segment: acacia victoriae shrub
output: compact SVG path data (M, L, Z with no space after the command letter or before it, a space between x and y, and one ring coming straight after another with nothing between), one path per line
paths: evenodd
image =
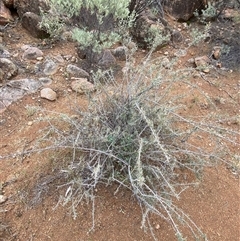
M187 117L181 114L183 108L180 100L184 98L184 94L169 95L179 82L186 85L189 91L197 90L201 93L197 86L187 81L186 71L167 71L162 65L164 59L160 58L152 60L149 55L139 66L134 65L130 55L121 80L116 80L111 71L97 72L93 77L98 91L90 96L88 110L79 110L74 118L61 115L62 119L68 123L68 129L61 130L52 125L52 134L54 142L54 148L66 148L72 150L72 160L69 166L61 171L67 176L65 185L66 189L65 195L61 196L59 203L64 205L70 204L73 215L77 216L76 207L82 200L91 200L93 204L93 216L94 212L95 189L97 185L117 183L121 187L131 190L142 209L142 228L151 227L148 213L155 213L171 223L179 240L183 240L181 229L182 225L189 227L195 237L206 238L195 224L175 203L184 189L193 184L192 180L186 180L182 177L186 171L197 175L201 173L202 168L208 165L212 165L223 156L226 150L225 142L234 142L233 136L237 136L236 132L227 130L216 124L215 116L211 115L207 116ZM211 142L211 148L199 147L197 140L202 138ZM207 96L203 97L210 101Z

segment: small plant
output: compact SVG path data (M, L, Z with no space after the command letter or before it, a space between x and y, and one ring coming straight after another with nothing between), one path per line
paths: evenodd
M30 117L34 115L39 109L40 108L36 106L32 106L28 105L24 108L26 108L27 116Z
M214 20L218 15L218 11L215 5L211 3L208 3L208 4L205 9L201 10L201 14L198 13L198 11L195 11L194 15L199 19L201 23L205 24L209 23L209 22Z

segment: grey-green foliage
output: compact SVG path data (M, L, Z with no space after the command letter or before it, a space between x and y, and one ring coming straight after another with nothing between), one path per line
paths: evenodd
M195 11L194 15L198 18L200 22L206 24L211 21L215 19L216 18L218 14L218 10L214 3L208 3L208 4L205 9L203 9L201 14L198 13L198 11Z
M131 191L143 210L142 228L149 225L148 213L155 213L171 223L176 233L178 240L184 240L181 230L182 225L186 225L195 236L200 236L204 240L204 236L196 225L173 201L180 198L180 194L190 185L189 180L181 178L185 171L198 174L204 166L215 163L212 161L221 158L221 151L227 150L222 141L233 141L236 133L223 129L211 115L197 118L182 114L184 108L179 104L186 93L168 95L176 83L186 84L190 91L199 87L187 82L186 70L172 71L172 75L168 75L162 65L163 59L160 57L151 61L150 56L139 66L130 61L126 63L124 75L121 80L116 80L111 71L98 71L93 76L98 91L90 96L88 110L82 110L78 112L78 118L65 118L69 125L69 131L55 130L57 136L54 140L56 147L70 148L72 152L72 163L61 172L66 174L69 181L65 185L67 189L65 194L61 197L60 202L64 205L70 203L75 217L76 207L83 199L92 199L93 203L96 196L95 190L100 183L108 185L114 183ZM211 150L206 150L198 146L198 139L209 140L212 146Z
M50 33L56 29L58 29L55 23L59 23L64 20L77 18L77 24L75 20L76 27L72 30L73 37L79 44L80 48L84 49L89 48L94 52L101 52L102 49L107 48L121 39L125 35L127 34L129 26L132 24L134 17L134 12L130 15L128 7L130 0L85 0L87 1L79 0L71 0L67 1L63 0L50 0L49 21L47 21L47 15L45 15L42 24ZM51 17L53 16L57 17L54 19Z

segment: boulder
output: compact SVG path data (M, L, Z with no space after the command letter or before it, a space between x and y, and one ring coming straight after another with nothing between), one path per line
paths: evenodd
M49 36L46 32L40 29L39 24L41 20L40 14L41 10L45 12L45 11L49 10L49 7L47 3L49 1L41 0L14 0L14 2L13 7L16 9L19 16L22 20L22 24L24 28L26 28L33 37L40 38L45 38Z
M41 38L41 39L49 37L49 34L45 31L41 29L39 23L41 22L42 18L38 15L32 12L27 12L23 14L22 19L22 26L27 30L28 30L31 35L36 38Z
M116 64L116 60L114 56L112 54L110 50L104 50L102 53L102 54L98 61L98 66L105 68L106 68L106 69L111 67Z
M208 1L206 0L172 0L170 1L164 1L164 10L178 20L188 21L191 17L193 17L195 11L198 10L204 9L207 4Z
M41 0L14 0L14 5L13 5L15 9L16 9L18 14L21 19L26 12L31 12L40 16L40 9L44 10L42 11L46 11L50 8L49 7L47 3L49 1Z

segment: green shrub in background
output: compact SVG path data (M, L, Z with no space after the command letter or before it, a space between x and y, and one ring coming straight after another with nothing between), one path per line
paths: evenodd
M59 33L63 26L61 22L73 22L75 27L72 30L72 37L79 43L79 47L84 50L89 49L96 53L100 53L103 49L108 48L118 41L123 39L128 33L128 29L133 23L135 17L134 13L130 14L129 9L129 4L130 0L90 0L82 1L72 0L68 1L62 0L49 0L50 8L49 13L43 13L43 19L41 25L53 36Z

